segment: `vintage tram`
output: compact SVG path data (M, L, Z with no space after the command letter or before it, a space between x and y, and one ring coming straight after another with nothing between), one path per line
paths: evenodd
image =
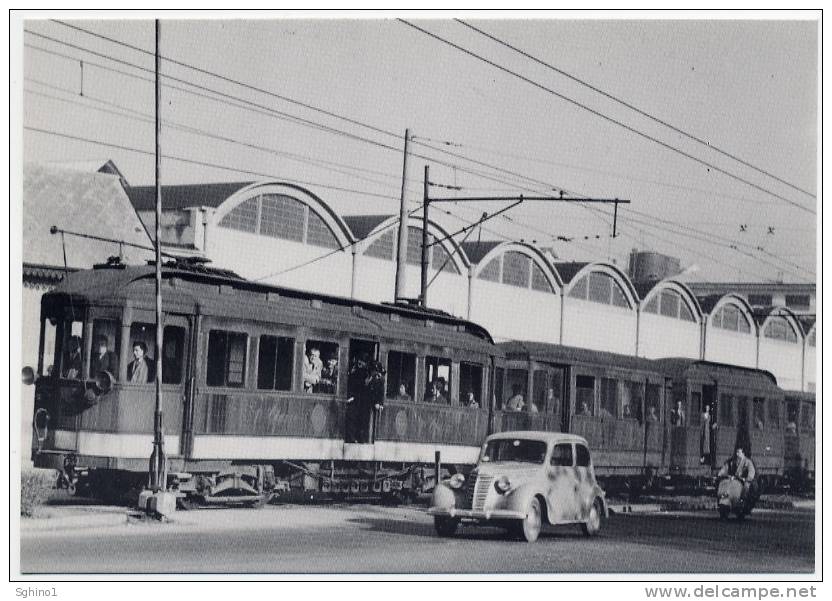
M155 349L155 267L112 264L74 273L42 298L41 341L35 397L36 466L61 468L68 483L90 485L98 495L143 486L152 442L155 389L153 359L161 351L165 445L172 485L183 501L261 503L274 489L359 494L414 494L431 478L437 450L445 463L472 464L487 433L491 374L500 352L483 328L440 312L399 305L379 305L251 283L229 273L181 261L163 266L163 349ZM373 421L369 437L357 443L344 441L350 367L360 356L386 365L386 398L382 410L358 418ZM473 405L460 405L461 391L478 399ZM107 352L110 369L96 371Z

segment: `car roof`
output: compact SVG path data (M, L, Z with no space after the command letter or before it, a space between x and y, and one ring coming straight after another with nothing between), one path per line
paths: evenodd
M493 434L489 436L487 440L506 439L513 439L515 438L529 440L537 440L549 443L557 443L570 442L581 443L588 446L586 440L582 437L573 434L557 432L520 430L522 431L510 431Z

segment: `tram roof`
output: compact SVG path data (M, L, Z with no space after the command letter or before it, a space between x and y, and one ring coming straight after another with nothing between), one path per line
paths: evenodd
M441 346L452 346L490 354L500 354L487 330L481 326L438 310L425 309L399 304L378 304L352 299L263 284L246 280L231 272L209 268L166 264L163 268L162 298L166 311L224 316L244 320L262 321L311 326L334 331L345 330L373 338L394 337ZM139 309L152 310L155 306L155 267L151 265L138 266L105 267L72 273L44 297L44 304L70 302L123 306L129 304Z
M713 379L715 383L724 382L733 382L741 380L758 380L763 379L777 387L776 377L770 371L747 367L696 359L682 358L663 358L654 360L662 372L669 376L676 378L682 378L690 375L693 369L704 372L707 377Z
M572 364L577 363L608 366L659 373L657 365L651 360L634 356L594 350L557 344L528 341L510 341L498 344L509 359L518 356L546 362Z

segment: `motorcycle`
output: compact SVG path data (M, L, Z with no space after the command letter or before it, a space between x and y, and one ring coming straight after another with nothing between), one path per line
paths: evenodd
M741 520L751 513L754 507L756 500L755 496L751 488L746 489L744 479L733 476L729 476L722 479L719 483L717 491L717 506L720 518L726 520L733 512L737 519Z

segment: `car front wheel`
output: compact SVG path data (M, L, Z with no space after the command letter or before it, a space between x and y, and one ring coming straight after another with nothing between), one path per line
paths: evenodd
M603 514L603 510L600 499L596 498L590 510L586 521L581 525L584 535L591 537L597 535L601 528Z
M542 526L542 513L540 504L538 498L532 498L529 503L526 513L526 517L517 524L516 529L516 534L523 540L530 543L535 542L539 536Z

